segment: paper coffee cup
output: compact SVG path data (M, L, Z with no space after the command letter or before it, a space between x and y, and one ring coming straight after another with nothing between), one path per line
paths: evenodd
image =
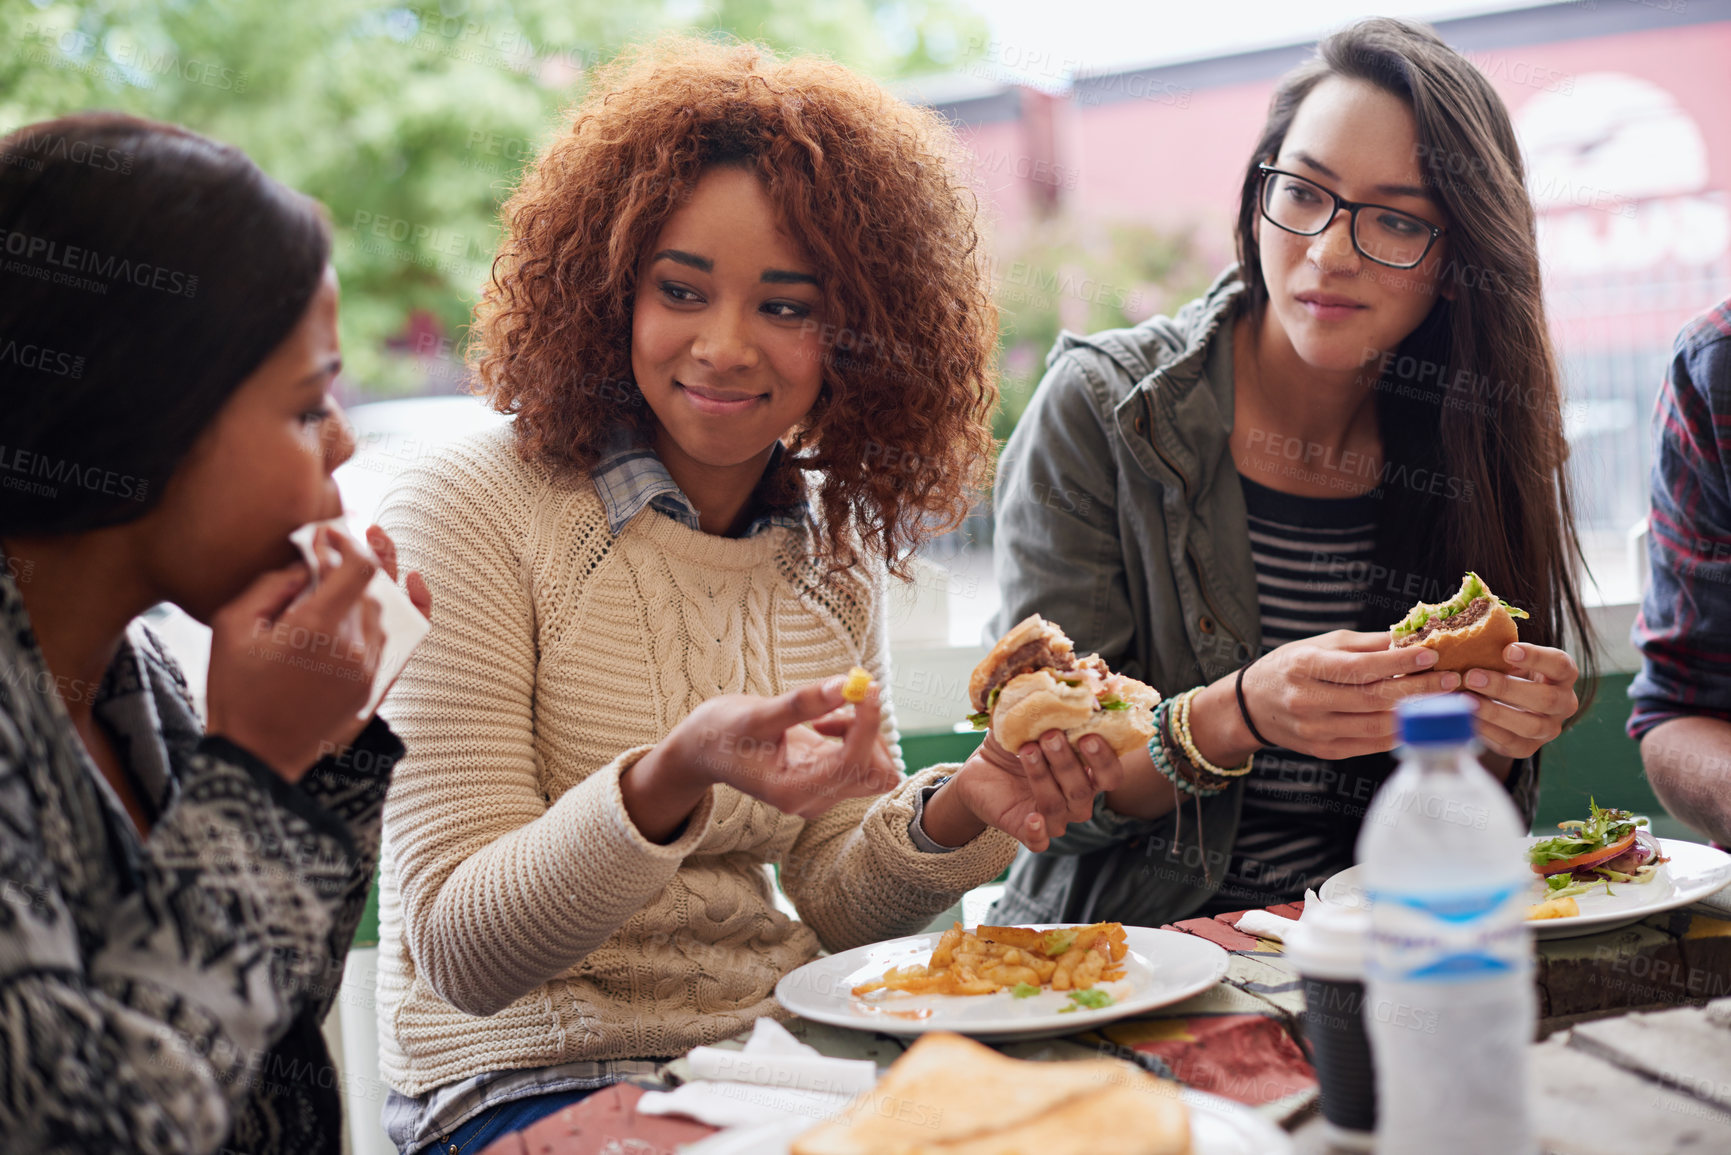
M1368 912L1308 901L1301 919L1286 940L1285 955L1299 971L1306 1005L1302 1020L1302 1037L1319 1080L1322 1111L1331 1142L1341 1148L1371 1151L1376 1123L1376 1086L1369 1042L1364 1026L1364 952L1369 929Z

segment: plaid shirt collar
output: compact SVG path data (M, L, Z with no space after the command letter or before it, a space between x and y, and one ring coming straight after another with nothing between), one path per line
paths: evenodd
M647 507L677 520L693 530L700 530L699 511L671 476L653 449L639 441L630 427L619 426L614 429L592 476L612 533L617 536L629 522ZM744 536L751 537L772 528L797 528L805 522L809 506L803 501L794 505L766 508L749 523ZM785 449L778 442L772 450L766 473L777 466Z

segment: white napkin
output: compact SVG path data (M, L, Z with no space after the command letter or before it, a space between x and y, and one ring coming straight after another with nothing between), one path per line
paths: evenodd
M713 1126L732 1127L802 1123L808 1127L838 1114L856 1095L874 1086L879 1075L875 1062L828 1058L802 1043L772 1019L760 1017L742 1051L699 1046L687 1058L696 1079L668 1092L650 1092L641 1097L636 1110L648 1115L682 1115Z
M385 643L366 704L356 716L366 720L374 713L392 681L430 630L430 623L415 607L405 592L380 567L366 587L362 596L379 603ZM334 552L323 559L317 558L314 548L315 533L321 527L327 527L348 537L365 556L377 561L363 533L357 534L344 518L305 524L290 535L290 539L300 551L313 575L309 590L317 587L323 570L339 562Z
M1261 910L1251 910L1242 915L1236 925L1238 930L1256 937L1284 942L1287 934L1298 925L1298 921Z

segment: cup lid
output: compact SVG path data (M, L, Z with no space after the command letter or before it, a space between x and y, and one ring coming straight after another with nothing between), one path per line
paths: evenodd
M1365 972L1365 957L1370 928L1369 910L1352 908L1319 901L1306 902L1302 916L1285 940L1285 955L1302 974L1309 977L1346 981L1363 979Z

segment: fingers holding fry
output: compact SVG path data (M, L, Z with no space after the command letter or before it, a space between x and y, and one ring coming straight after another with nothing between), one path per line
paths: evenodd
M859 666L854 666L847 675L843 688L843 699L850 703L858 704L864 701L872 680L870 672Z

